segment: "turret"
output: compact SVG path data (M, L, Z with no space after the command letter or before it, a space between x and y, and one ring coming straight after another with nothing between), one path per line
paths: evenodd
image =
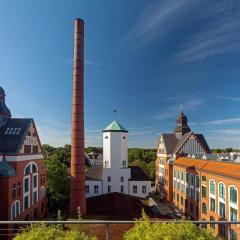
M4 89L1 86L0 88L0 126L1 126L5 123L8 118L11 118L11 113L7 106L6 107L5 101L5 97L6 97Z

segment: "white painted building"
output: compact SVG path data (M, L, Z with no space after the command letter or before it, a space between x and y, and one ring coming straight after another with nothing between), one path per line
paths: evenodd
M146 198L151 190L151 182L149 177L138 167L134 166L128 167L128 131L118 122L115 120L103 130L103 161L102 165L96 165L91 167L86 174L86 181L85 185L86 193L86 198L91 197L109 193L113 192L117 192L131 195L143 198Z

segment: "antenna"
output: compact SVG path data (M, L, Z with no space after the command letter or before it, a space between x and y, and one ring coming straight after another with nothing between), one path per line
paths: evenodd
M117 115L117 110L115 108L113 111L114 118L116 121Z

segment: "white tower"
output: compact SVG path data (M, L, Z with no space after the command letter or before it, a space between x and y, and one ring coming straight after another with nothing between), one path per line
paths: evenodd
M105 183L103 191L104 193L113 192L119 192L128 193L128 181L130 178L130 170L128 167L128 132L118 121L114 120L113 122L106 127L103 131L103 179Z

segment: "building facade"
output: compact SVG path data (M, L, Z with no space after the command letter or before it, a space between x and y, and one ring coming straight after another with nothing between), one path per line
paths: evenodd
M92 165L86 174L86 198L91 197L109 193L113 192L117 192L131 195L143 198L146 198L151 190L151 182L149 177L138 167L133 166L129 167L128 164L128 131L118 122L115 120L103 130L103 160L101 165Z
M173 203L182 213L193 220L210 221L239 221L240 217L240 195L239 191L240 187L240 165L233 162L226 162L214 160L209 160L185 158L177 158L173 165ZM214 229L216 235L233 240L240 239L240 229L238 225L233 225L230 227L224 224L218 225L211 224L207 227Z
M33 119L12 118L10 112L5 103L5 91L0 87L0 203L0 220L35 220L40 219L45 215L46 209L46 170L43 164L43 155L40 141L35 124Z
M172 190L173 182L173 163L177 158L182 156L186 156L190 154L207 154L211 152L206 141L203 135L192 132L188 124L188 120L182 110L176 120L176 125L174 129L173 133L165 133L161 134L158 146L157 153L157 158L155 162L156 177L155 182L156 191L160 193L163 198L170 202L174 201L173 200L173 188Z

